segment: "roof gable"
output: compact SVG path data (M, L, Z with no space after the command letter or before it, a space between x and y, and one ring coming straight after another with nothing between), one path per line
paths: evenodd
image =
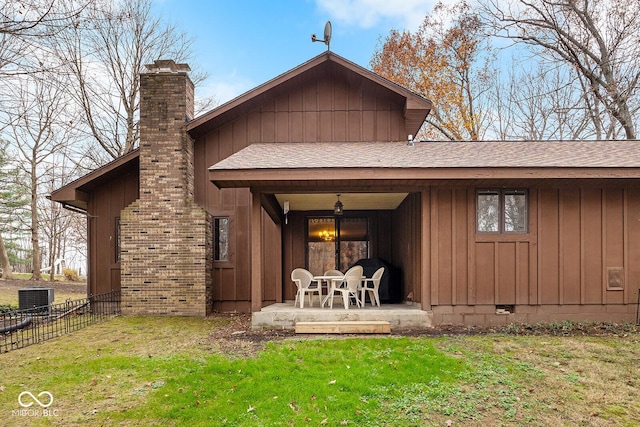
M130 171L137 171L139 162L139 149L136 149L87 174L52 192L49 197L52 200L82 210L87 210L88 197L87 193L98 186L110 182L126 173Z
M193 137L197 137L216 127L233 120L284 92L290 90L304 80L315 79L320 79L329 74L340 74L355 85L367 85L367 91L383 91L398 99L403 107L405 126L408 134L416 134L432 108L432 103L428 100L340 56L328 51L265 83L193 120L187 125L187 129Z

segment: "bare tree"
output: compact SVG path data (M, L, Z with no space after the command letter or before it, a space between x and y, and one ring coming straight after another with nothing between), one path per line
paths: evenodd
M67 66L71 77L70 86L76 88L73 93L83 112L83 120L88 133L99 145L109 158L116 158L134 149L139 137L138 121L139 107L139 74L144 71L144 65L162 57L169 57L181 61L189 60L192 40L174 26L165 24L151 12L151 0L135 0L124 2L112 2L108 0L99 0L87 9L76 21L74 25L61 32L56 40L58 55ZM195 76L198 81L205 76Z
M44 49L46 39L53 37L61 30L70 25L77 16L90 4L92 0L75 1L69 0L0 0L0 75L14 75L40 71L44 65L33 53Z
M13 239L15 229L19 227L21 220L25 215L27 211L25 208L28 204L26 196L20 184L23 180L21 173L9 150L8 142L0 139L0 266L3 270L3 275L8 278L12 278L12 268L7 247Z
M640 31L640 2L623 0L482 0L484 14L489 24L498 36L534 47L545 58L566 64L578 75L584 91L591 120L601 120L603 110L621 127L627 139L636 139L635 121L638 108L638 86L640 79L640 45L637 38ZM600 135L614 135L615 131L605 130L606 125L599 123Z
M35 79L30 77L16 80L14 112L15 117L11 122L11 130L12 142L19 154L20 160L20 167L29 179L24 184L30 196L30 224L32 256L33 279L38 281L41 277L40 225L38 205L38 199L43 196L40 192L41 175L53 164L48 163L55 152L61 149L65 142L68 132L68 128L64 122L65 104L66 100L64 94L59 86L48 84L48 79Z
M575 74L568 72L567 68L563 66L548 68L534 62L529 69L518 69L515 64L507 76L496 82L490 101L494 106L493 112L494 118L491 123L489 133L497 135L501 140L555 140L578 139L593 139L596 132L594 128L584 100L584 93Z
M54 274L63 274L62 265L56 263L62 260L66 261L67 245L67 238L71 236L86 250L86 223L78 229L78 218L86 219L84 215L64 209L59 203L39 198L39 216L41 220L42 240L44 244L42 249L43 257L48 260L49 270L49 280L54 281ZM49 194L56 189L66 184L75 173L70 171L68 166L71 162L64 153L53 153L56 159L53 163L54 167L46 168L41 177L41 183L46 193Z

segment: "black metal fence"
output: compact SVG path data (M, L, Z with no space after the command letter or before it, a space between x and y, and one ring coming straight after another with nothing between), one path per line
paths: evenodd
M120 290L76 300L70 300L63 303L44 306L23 310L18 310L0 314L0 354L41 342L75 331L116 315L120 314Z

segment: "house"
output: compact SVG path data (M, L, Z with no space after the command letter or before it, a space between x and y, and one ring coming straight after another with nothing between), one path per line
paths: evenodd
M566 320L631 321L635 318L640 274L640 145L637 141L477 142L420 142L412 140L432 108L431 102L329 51L199 117L193 119L193 87L188 76L188 66L168 60L156 61L141 78L140 148L53 192L51 199L87 212L89 239L89 294L121 289L123 313L204 316L214 311L257 313L271 305L293 300L296 291L288 276L295 267L307 267L315 273L332 266L344 270L361 258L383 260L397 272L388 288L403 302L427 313L430 324L483 324ZM345 210L341 215L333 215L338 199Z

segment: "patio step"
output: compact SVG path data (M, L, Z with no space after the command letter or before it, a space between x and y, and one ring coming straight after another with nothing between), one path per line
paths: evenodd
M338 334L353 333L363 334L366 333L380 334L385 333L390 333L390 322L386 321L315 321L313 322L297 322L295 325L295 332L309 334L315 333L322 334L334 333Z

